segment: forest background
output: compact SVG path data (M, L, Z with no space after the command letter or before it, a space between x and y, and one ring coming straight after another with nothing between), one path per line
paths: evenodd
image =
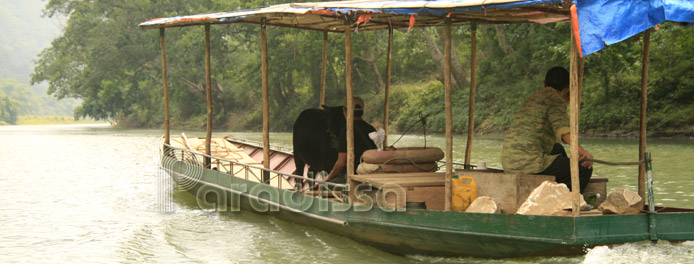
M77 98L80 103L74 110L74 117L110 120L124 127L161 127L164 119L159 30L140 30L137 25L151 18L255 8L286 1L239 1L220 0L158 1L136 0L110 1L49 0L43 12L46 17L64 16L66 20L62 33L39 55L30 81L32 85L48 83L47 93L58 98ZM523 99L539 89L547 69L559 65L569 68L569 23L551 24L479 25L478 30L478 83L475 110L476 133L504 133ZM215 129L234 131L259 131L262 125L259 25L232 24L213 26L211 32L213 119ZM580 128L587 134L628 136L638 134L642 39L638 36L586 57ZM418 120L421 115L428 116L428 131L443 132L445 125L443 94L441 28L414 28L410 30L397 30L394 35L390 119L391 128L402 131ZM694 136L694 27L664 23L651 35L648 112L650 134L665 136ZM271 131L291 131L294 120L302 110L319 105L323 32L269 27L268 34ZM172 121L174 128L203 128L206 121L204 64L204 27L187 27L166 30L166 37ZM387 40L388 31L353 33L354 93L366 100L365 120L380 121L383 115ZM454 132L466 132L470 76L470 26L455 26L453 30L453 96ZM328 105L341 105L345 95L344 67L344 35L331 33L329 39L326 101ZM2 95L0 90L0 109L17 99Z

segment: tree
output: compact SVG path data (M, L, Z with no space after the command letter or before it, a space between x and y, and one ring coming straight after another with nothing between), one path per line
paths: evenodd
M139 30L136 25L151 18L245 9L284 2L202 0L157 2L141 0L107 1L50 0L44 13L49 16L60 14L69 17L65 31L40 56L32 78L33 83L48 81L50 93L59 98L77 98L83 101L74 114L102 119L114 119L121 125L144 127L159 127L163 121L160 44L158 30ZM507 128L523 98L540 88L546 70L557 65L568 67L570 24L542 24L478 25L478 82L476 104L476 128L483 132L501 132ZM262 124L259 25L230 24L211 26L212 87L214 127L232 130L258 130ZM432 112L430 130L440 132L445 128L440 110L443 106L441 32L434 27L394 31L391 103L391 121L396 128L407 127L418 118L418 112ZM321 60L323 32L274 27L267 27L268 41L271 130L288 131L301 110L318 106L321 77ZM628 104L638 98L640 71L640 42L620 43L587 58L585 65L584 95L581 128L614 130L637 123L633 105ZM684 28L666 24L653 34L651 61L651 95L648 112L659 126L685 126L693 119L692 56L694 27ZM204 49L204 30L202 26L166 29L166 37L170 103L173 125L179 127L204 127L206 120ZM382 114L384 77L386 64L387 31L353 33L353 79L355 94L367 99L366 120L379 120ZM455 26L453 31L454 130L465 130L469 85L470 29L466 26ZM344 34L329 33L326 101L328 105L341 105L345 95Z
M19 112L19 102L10 98L10 97L3 93L0 93L0 125L9 124L16 124L18 112Z

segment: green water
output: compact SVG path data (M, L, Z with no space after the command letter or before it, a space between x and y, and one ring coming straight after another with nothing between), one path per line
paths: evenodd
M649 243L633 243L611 247L597 247L583 256L499 260L464 258L444 258L413 256L395 256L356 242L312 228L246 212L224 213L209 212L199 209L194 198L186 192L176 188L160 189L160 184L166 175L160 170L158 149L162 130L121 130L102 125L63 125L59 126L0 126L0 201L0 263L181 263L432 263L694 263L694 242L674 244L663 242L653 245ZM689 158L694 156L694 141L661 141L651 140L648 149L653 153L656 200L659 205L686 207L694 207L694 187L692 173L688 168ZM583 145L599 159L615 161L632 161L637 159L637 142L633 140L584 140ZM594 173L610 178L608 188L625 187L635 190L637 169L631 166L615 167L596 165ZM499 158L501 138L476 137L472 162L485 161L488 166L500 166ZM395 146L424 145L424 137L408 135ZM291 146L290 134L285 133L271 134L271 140L278 145ZM455 137L455 161L463 160L465 137ZM445 140L439 136L429 136L426 145L443 147ZM260 141L259 133L232 133L238 137ZM205 132L188 132L188 136L202 136ZM215 136L231 134L219 132Z

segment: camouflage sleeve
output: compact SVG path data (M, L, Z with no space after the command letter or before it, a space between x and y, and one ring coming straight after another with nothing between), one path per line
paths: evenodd
M552 129L555 133L555 137L557 142L561 142L561 136L565 134L570 133L570 129L568 126L569 122L568 118L566 105L562 99L558 97L551 99L548 109L548 118L550 122Z

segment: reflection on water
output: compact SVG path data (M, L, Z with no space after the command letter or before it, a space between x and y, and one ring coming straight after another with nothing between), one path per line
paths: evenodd
M694 243L635 243L612 247L597 247L585 256L504 260L461 258L441 258L418 256L395 256L356 242L309 227L297 225L270 217L244 212L214 213L198 209L195 198L169 184L161 193L159 184L166 177L159 168L160 130L123 130L101 125L62 125L58 126L0 126L0 201L0 262L62 262L127 262L131 263L174 262L279 262L352 263L356 262L443 263L632 263L685 263L694 261ZM670 206L692 206L694 191L687 159L694 154L693 142L649 141L649 151L653 152L656 195L659 204ZM583 145L599 159L626 161L636 159L636 140L586 140ZM500 139L477 137L474 148L472 162L486 161L489 166L499 166ZM596 166L595 173L609 177L611 189L621 185L635 186L636 168ZM423 137L408 136L399 141L398 146L424 145ZM455 137L455 161L462 161L464 153L464 138ZM286 146L292 146L289 133L271 134L273 142ZM427 145L443 147L445 140L439 136L427 138ZM259 141L262 135L255 133L234 133L240 137ZM202 136L205 132L195 132L188 136ZM160 193L167 195L165 200L158 197ZM228 133L214 133L219 137ZM171 203L162 206L161 201Z

